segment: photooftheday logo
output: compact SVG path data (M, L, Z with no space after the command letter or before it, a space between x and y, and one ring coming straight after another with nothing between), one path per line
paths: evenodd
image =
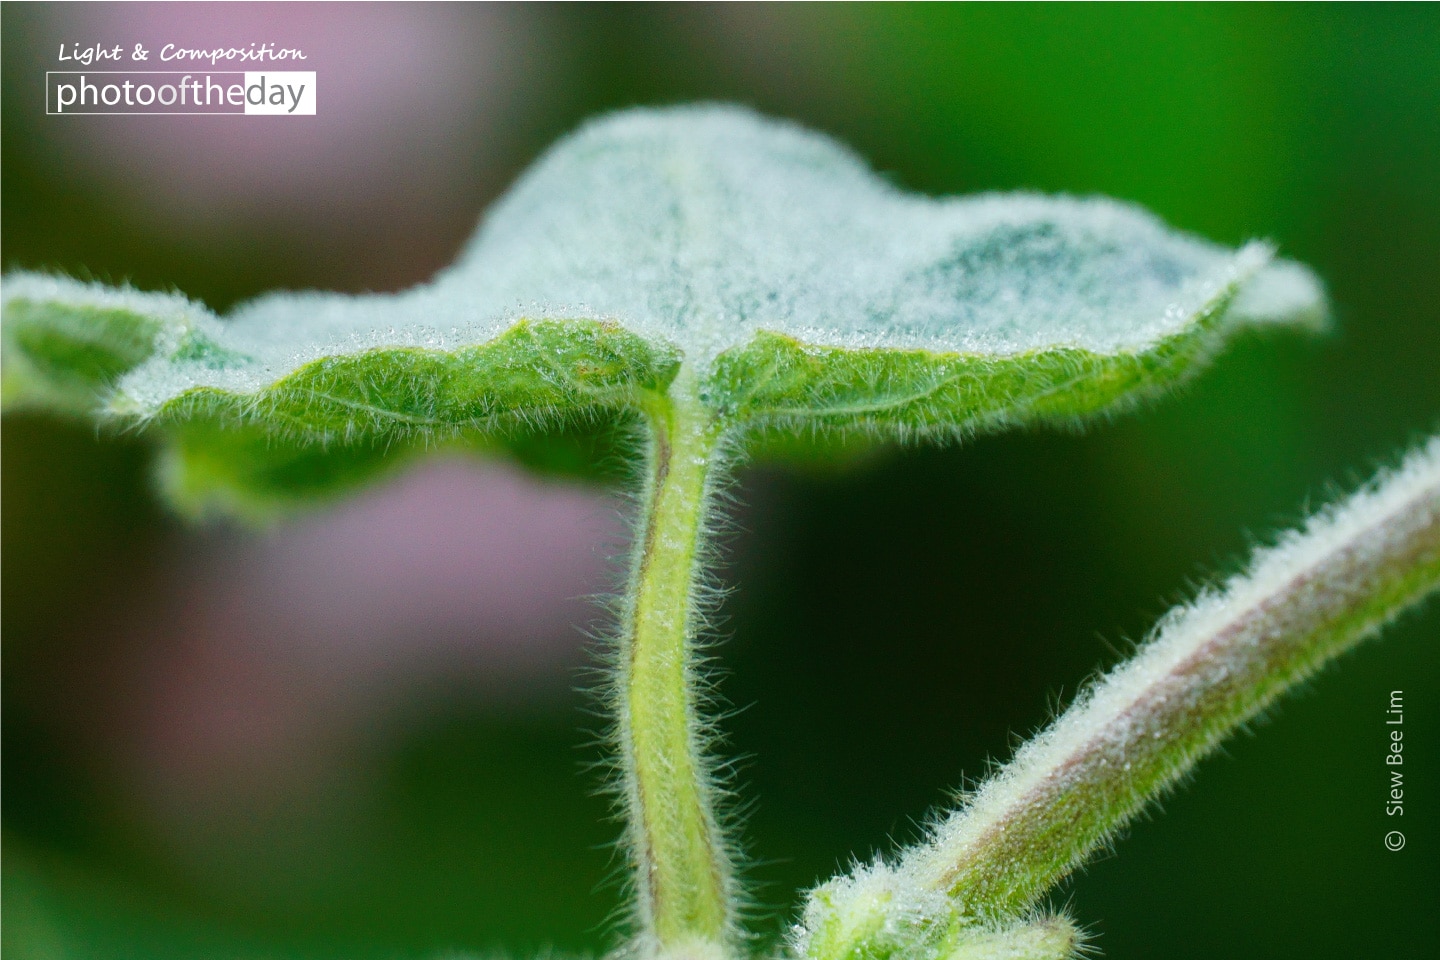
M190 71L47 71L47 114L180 115L206 114L297 116L316 114L316 73L275 71L255 72Z

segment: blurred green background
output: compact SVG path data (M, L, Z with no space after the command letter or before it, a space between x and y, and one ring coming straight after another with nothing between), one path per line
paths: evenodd
M389 290L422 279L453 257L487 204L548 143L594 112L638 104L730 99L810 124L853 145L893 182L932 194L1017 189L1107 194L1144 204L1177 226L1231 245L1262 236L1318 270L1334 296L1334 334L1248 336L1178 397L1078 436L1043 432L981 439L963 449L891 452L831 476L760 468L741 476L720 648L730 751L740 755L756 933L774 942L801 890L857 857L914 837L927 811L1028 732L1192 584L1232 566L1248 546L1440 424L1440 9L1433 5L713 6L437 7L80 5L3 5L3 263L181 289L219 309L274 286ZM146 639L150 601L196 557L221 556L239 533L183 528L153 500L144 439L28 416L6 418L3 435L4 691L4 945L5 957L430 957L442 952L603 952L621 905L605 799L595 796L596 728L571 657L518 695L432 681L363 723L348 779L283 795L264 815L227 820L224 791L189 793L196 830L166 827L114 734L135 690L106 681L168 649ZM1440 606L1432 603L1306 686L1225 751L1060 893L1110 958L1429 956L1440 936L1437 892ZM317 49L320 127L262 119L46 117L40 105L57 43L160 42L172 22L210 45L262 40ZM1384 817L1384 711L1395 688L1407 696L1407 805L1403 824ZM400 87L444 77L434 98L361 110L378 82ZM1389 854L1380 837L1402 826L1408 847Z

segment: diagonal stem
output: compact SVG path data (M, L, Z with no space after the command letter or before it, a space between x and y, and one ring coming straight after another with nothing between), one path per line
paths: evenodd
M1298 682L1440 586L1440 437L1408 457L1404 465L1254 558L1249 572L1169 614L1135 658L1111 673L974 794L966 806L937 827L932 844L907 856L899 868L922 885L945 893L979 916L1012 915L1027 908L1153 798L1171 786L1222 739Z
M695 638L698 618L696 595L705 547L718 428L692 395L690 378L683 370L666 397L658 397L647 412L651 429L648 472L642 501L643 526L636 544L618 674L618 726L628 818L628 840L636 876L643 953L651 955L717 956L723 952L732 932L732 868L719 833L714 807L714 778L703 749L703 726L697 714Z
M1248 571L1169 614L1134 658L1112 671L934 828L928 842L908 850L894 864L878 861L812 891L795 951L809 960L885 960L895 956L955 960L1001 927L1006 951L1027 938L1045 947L1036 957L1068 957L1075 945L1030 926L1008 927L1030 915L1042 896L1152 800L1185 776L1202 756L1291 687L1440 587L1440 437L1436 437L1392 471L1255 556Z

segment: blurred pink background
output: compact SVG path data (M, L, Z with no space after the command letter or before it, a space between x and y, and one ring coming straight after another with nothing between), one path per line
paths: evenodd
M586 598L610 588L626 535L616 500L596 488L533 478L506 464L454 458L428 462L338 506L260 533L216 529L182 534L162 575L163 595L135 605L105 656L77 671L77 733L131 795L122 801L154 834L219 831L290 807L345 797L364 774L368 743L424 716L427 690L457 693L504 710L542 710L573 686L596 609ZM525 160L514 138L525 103L540 100L561 67L540 57L534 9L517 4L39 4L26 14L44 69L59 69L54 42L148 47L150 62L96 65L101 69L176 69L157 58L164 43L201 48L264 42L304 50L305 62L275 66L317 72L316 117L67 118L36 130L71 185L103 193L180 233L215 257L249 255L246 238L263 235L315 262L298 271L336 289L397 288L424 279L451 259L484 208ZM220 63L216 70L264 70L264 65Z
M206 69L208 63L158 61L164 44L201 49L262 43L303 50L306 61L270 64L273 69L316 71L317 115L305 118L186 117L133 119L90 117L40 126L68 177L117 197L208 246L227 247L227 227L257 227L284 236L326 264L350 264L334 271L334 283L359 289L408 285L447 261L474 225L477 213L508 177L521 112L527 100L541 99L558 73L541 58L534 11L518 4L75 3L38 5L31 18L37 37L122 47L122 61L97 69ZM221 60L213 70L263 70L268 64ZM57 62L52 43L37 44L49 70L75 67ZM150 51L148 62L129 62L136 43Z

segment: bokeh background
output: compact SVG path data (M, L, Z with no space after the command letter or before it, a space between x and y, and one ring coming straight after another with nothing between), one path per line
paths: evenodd
M1414 6L534 6L5 3L3 10L3 263L185 291L219 309L273 287L390 291L425 278L453 257L490 201L552 140L595 112L639 104L734 100L834 133L899 185L936 194L1020 188L1111 195L1142 203L1178 226L1229 244L1266 236L1326 278L1336 307L1333 334L1248 336L1178 397L1078 436L1045 431L982 439L962 449L883 452L838 472L750 469L739 478L721 637L729 750L741 755L757 936L776 940L800 891L848 861L914 837L925 812L1037 725L1183 592L1440 422L1440 7ZM409 468L368 493L261 532L183 526L155 501L145 438L32 416L7 416L3 426L4 944L6 958L346 958L603 952L621 903L605 799L595 796L598 722L585 695L587 596L612 584L625 509L613 486L530 476L505 463L448 461ZM1318 678L1199 769L1197 778L1059 893L1112 958L1424 956L1438 943L1440 606L1432 604ZM227 45L257 41L305 49L319 78L316 118L45 117L42 80L61 43ZM1391 689L1406 691L1407 803L1403 822L1385 819L1384 714ZM1409 842L1389 854L1380 837L1399 825Z

